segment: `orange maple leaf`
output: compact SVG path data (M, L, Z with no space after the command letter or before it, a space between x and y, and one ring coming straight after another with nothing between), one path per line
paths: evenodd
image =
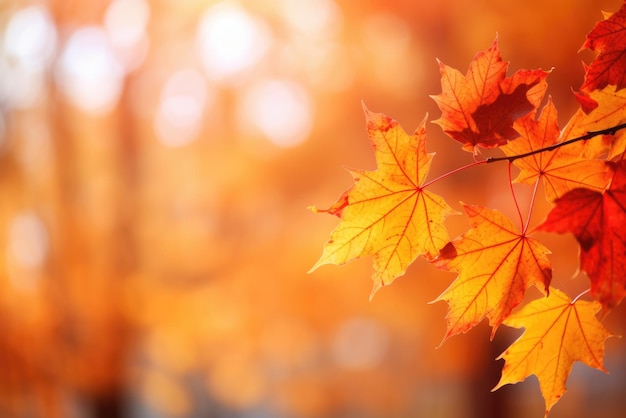
M466 233L444 247L436 261L438 267L457 272L459 277L433 302L444 300L449 304L449 310L446 318L448 327L444 341L451 336L466 332L486 317L493 328L492 338L501 322L522 302L526 289L533 284L543 291L547 291L552 275L551 265L547 257L550 252L536 240L518 232L511 221L498 211L478 206L464 205L472 228Z
M440 196L427 190L423 187L434 154L426 153L425 118L413 135L406 134L396 121L382 114L373 113L364 108L366 115L368 133L375 151L378 170L374 171L349 170L355 181L354 185L340 196L336 203L326 210L312 209L321 212L326 212L340 217L341 221L324 247L322 255L311 271L325 264L341 264L365 256L371 256L373 260L373 274L374 286L372 295L382 286L390 283L396 278L404 274L409 266L419 255L431 260L450 239L443 223L448 215L455 213Z
M603 88L608 85L616 85L618 90L626 87L626 2L617 12L608 16L605 20L598 22L587 36L586 42L582 46L581 50L587 48L599 54L586 69L584 81L581 90L589 92L590 91Z
M622 160L618 164L607 163L613 170L610 186L603 193L582 188L572 190L556 200L556 205L548 215L546 220L536 229L543 231L563 233L572 232L577 239L581 248L580 255L581 267L589 276L591 283L591 296L602 303L605 310L615 307L626 294L626 276L623 271L626 261L626 161Z
M516 328L525 328L525 333L497 358L505 360L501 378L494 391L507 384L512 384L522 381L533 373L537 376L546 407L545 416L566 391L565 384L575 361L581 361L589 366L606 372L603 366L604 343L607 338L612 336L596 318L596 314L601 308L600 303L578 300L572 302L568 296L558 289L550 288L549 296L532 301L516 312L510 315L503 323L508 326Z
M438 61L440 66L442 94L432 96L442 112L442 117L432 122L439 124L444 131L454 139L464 144L462 148L474 153L475 147L492 148L505 144L509 140L520 136L512 126L515 120L539 106L547 87L546 79L548 72L541 70L520 70L511 76L506 78L508 62L502 61L496 37L493 43L487 50L477 53L471 62L466 75Z
M601 191L605 188L610 176L604 161L580 157L585 148L585 142L577 142L556 149L550 152L542 152L524 158L516 159L513 163L522 170L514 181L533 185L539 177L543 179L545 193L547 200L552 201L570 190L580 187ZM557 123L557 112L550 96L547 102L537 119L537 111L533 111L515 122L514 127L521 137L509 142L501 148L507 156L521 155L535 150L544 148L560 142L560 133Z

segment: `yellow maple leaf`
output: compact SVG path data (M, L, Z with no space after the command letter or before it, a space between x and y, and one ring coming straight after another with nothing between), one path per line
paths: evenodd
M546 255L551 252L536 240L518 232L512 222L498 211L478 206L465 205L465 210L469 218L472 229L444 247L435 262L439 268L458 272L458 277L434 302L444 300L449 304L449 310L446 317L448 327L444 341L451 336L466 332L487 317L492 328L492 337L499 325L523 300L525 291L533 284L543 291L547 291L552 275L551 265Z
M316 212L326 212L340 217L341 221L324 247L322 255L311 271L325 264L343 264L349 261L366 256L372 256L374 286L372 295L382 286L390 283L396 278L404 274L411 263L420 255L431 260L450 239L443 223L448 215L455 213L440 196L423 188L434 154L426 152L425 118L413 135L409 135L399 126L398 122L382 114L371 112L364 107L369 137L375 150L377 171L349 170L354 180L354 185L340 196L336 203L326 210L312 209Z
M492 390L496 390L506 384L512 384L522 381L532 373L537 376L546 407L545 416L566 391L565 383L575 361L581 361L589 366L606 372L603 365L604 341L613 334L606 330L595 316L602 306L598 301L573 301L559 289L551 288L548 297L532 301L506 319L503 323L508 326L516 328L525 328L525 333L507 349L498 359L505 359L501 380Z

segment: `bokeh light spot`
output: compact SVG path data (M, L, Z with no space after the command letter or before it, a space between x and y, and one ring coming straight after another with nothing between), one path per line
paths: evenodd
M6 100L11 107L21 109L29 108L39 103L44 91L45 73L55 55L57 40L57 33L51 17L45 8L38 6L31 6L20 10L13 14L9 21L3 38L4 62L0 62L0 76L3 80L0 84L0 94L2 100Z
M17 61L18 65L28 70L41 70L49 64L54 54L56 46L56 32L54 24L47 10L39 6L32 6L23 9L14 14L11 18L6 29L4 40L4 50L8 57Z
M105 113L109 111L117 104L121 91L124 73L122 66L114 54L105 32L98 26L89 26L77 30L70 36L60 57L56 73L56 80L60 90L64 92L74 104L85 111L95 114Z
M309 135L312 129L313 121L311 101L306 91L299 84L285 80L265 80L253 86L245 93L242 101L240 116L244 125L251 125L262 133L273 144L280 147L291 147L302 143Z
M158 138L163 145L174 147L186 145L196 138L200 130L208 94L207 89L207 84L204 78L198 71L191 69L184 69L173 74L166 83L161 94L160 102L155 119L154 125Z
M149 44L146 29L150 16L150 8L148 3L144 0L114 0L107 9L104 20L104 26L111 44L117 55L128 71L137 68L143 61L147 54Z
M132 45L138 43L144 35L150 14L150 9L148 4L143 0L114 0L109 6L106 12L104 22L104 26L109 34L112 43L116 45Z
M266 53L271 42L270 32L266 24L235 4L223 2L208 9L201 18L198 29L198 46L201 59L208 76L212 79L228 84L237 84L245 72L253 67Z
M48 253L48 237L46 229L40 218L32 212L20 212L11 221L9 227L9 242L8 249L11 256L17 263L23 267L30 268L39 268L44 261Z
M378 323L370 319L364 318L352 318L343 322L336 333L332 343L332 352L334 360L341 366L348 369L363 369L375 367L382 362L387 351L388 345L388 335L385 329Z
M337 35L341 27L341 15L340 10L336 3L332 0L283 0L281 5L284 19L289 25L292 31L311 37L322 38L329 38Z
M42 266L49 254L49 238L47 229L38 215L31 211L25 210L18 213L11 218L8 223L7 234L7 243L5 256L7 273L10 280L15 287L22 290L32 290L38 283L38 277L37 272Z

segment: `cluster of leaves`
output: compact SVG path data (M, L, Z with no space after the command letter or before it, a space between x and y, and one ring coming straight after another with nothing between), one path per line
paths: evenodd
M600 311L605 314L618 305L625 295L626 278L621 271L626 262L626 141L622 130L626 122L626 2L617 13L608 15L591 30L583 47L598 53L592 63L585 67L584 82L575 96L581 106L561 131L557 125L557 111L550 97L546 97L548 70L520 70L507 77L508 62L502 61L496 39L487 50L477 53L464 75L440 62L442 93L432 97L442 112L436 122L447 135L463 144L463 149L473 153L474 161L433 180L427 178L433 155L426 150L425 118L413 134L407 134L393 118L366 110L367 130L376 154L376 171L349 170L355 182L329 209L311 209L337 216L342 220L333 232L313 270L324 264L341 264L366 256L373 258L373 293L403 274L418 256L458 276L436 300L449 304L445 339L466 332L487 318L494 334L501 324L526 330L500 357L506 360L498 387L523 380L531 374L537 375L548 413L565 391L565 383L575 360L603 371L604 341L611 336L597 317ZM449 215L457 214L442 197L429 190L432 184L467 168L500 161L517 166L520 175L513 181L533 186L531 209L525 221L520 211L521 229L499 211L480 206L463 204L471 229L451 241L444 223ZM551 286L552 272L548 249L532 235L536 231L574 234L580 246L580 266L590 280L589 301L571 297ZM530 228L530 214L541 179L546 199L554 205L541 225ZM528 287L536 286L545 296L522 305ZM500 149L504 156L479 159L481 149Z

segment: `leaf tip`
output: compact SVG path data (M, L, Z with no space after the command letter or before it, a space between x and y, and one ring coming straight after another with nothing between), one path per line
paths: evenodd
M443 346L447 339L447 338L445 335L440 342L435 348L435 349L439 349Z
M499 326L502 322L501 320L497 322L492 326L492 330L490 336L490 342L493 342L495 335L499 327Z
M369 296L369 300L370 302L374 299L373 298L377 291L381 289L384 285L383 281L381 280L376 280L374 283L372 290Z
M320 263L318 262L310 268L307 272L307 274L312 274L320 265Z
M361 100L361 105L363 110L367 117L371 112L367 107L364 100Z
M366 120L367 129L371 136L373 132L379 132L384 133L397 126L398 122L386 115L382 113L373 112L366 107L362 100L362 105Z
M553 274L553 269L550 267L545 267L541 269L541 271L543 276L543 280L545 297L549 297L550 295L550 285L552 280ZM541 290L538 286L537 287Z
M499 45L498 47L499 41L499 33L497 32L496 31L494 39L487 51L496 51L499 55Z
M506 384L501 382L503 381L501 381L497 383L496 386L495 386L489 391L493 393L494 392L501 388L501 387L505 385Z
M599 106L598 102L591 97L586 92L582 91L579 92L573 91L576 100L577 100L585 114L588 114Z

